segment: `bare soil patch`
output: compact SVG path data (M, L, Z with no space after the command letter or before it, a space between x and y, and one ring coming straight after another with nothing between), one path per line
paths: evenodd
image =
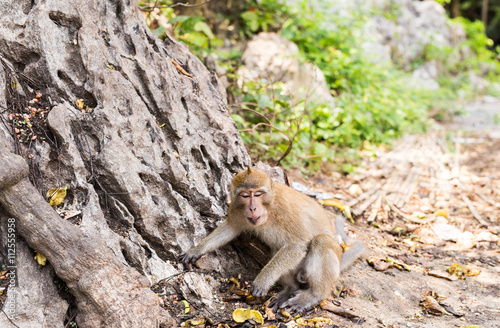
M317 306L300 317L309 320L327 317L330 321L315 325L331 327L465 327L477 325L482 328L500 327L500 245L498 236L500 231L500 139L495 139L494 126L487 122L488 130L461 128L460 122L449 128L419 136L410 135L400 140L392 150L378 150L367 153L364 163L355 174L346 176L336 173L323 174L306 179L295 171L289 172L290 180L301 184L310 190L339 200L350 207L355 223L348 223L350 233L365 242L368 247L366 254L344 273L328 301L334 308L356 314L355 318L345 318ZM222 283L218 294L217 313L210 313L203 308L195 309L187 316L183 314L185 306L171 297L165 299L165 305L173 313L178 313L179 324L187 319L200 315L221 327L254 327L256 322L235 323L230 316L235 309L241 307L257 309L264 315L264 327L300 327L297 318L267 313L262 300L249 304L230 290L231 283ZM378 272L366 259L391 260L400 263ZM422 300L428 295L439 302L440 315L423 305ZM237 280L243 291L254 276L247 271ZM472 275L447 273L453 265L473 271ZM221 277L225 282L229 277Z

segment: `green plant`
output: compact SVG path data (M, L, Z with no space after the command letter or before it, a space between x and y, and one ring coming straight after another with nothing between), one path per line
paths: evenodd
M171 35L176 39L181 40L189 46L191 51L200 58L204 57L215 48L222 45L222 41L215 36L210 27L205 21L204 17L200 16L195 16L177 15L172 7L168 7L173 4L172 0L160 0L153 2L143 1L139 2L139 6L146 12L146 21L152 32L161 39L165 38L167 33Z
M443 6L445 6L445 5L450 3L452 1L450 0L436 0L436 2L437 2Z
M479 96L478 92L495 94L495 90L476 90L471 84L470 71L490 82L500 82L500 63L497 59L498 54L498 50L492 51L488 49L494 43L485 35L483 23L479 21L472 22L464 18L460 17L449 20L449 24L456 24L465 29L467 38L463 40L456 46L442 46L438 47L432 44L426 46L422 55L422 59L419 64L432 60L439 66L439 72L437 80L441 86L441 90L450 98L465 100ZM441 98L440 95L435 95Z
M284 1L266 0L246 0L244 5L246 8L240 15L242 23L240 27L242 32L249 38L254 34L262 31L266 32L271 31L277 31L280 29L284 22L290 14L290 7L286 5Z
M187 44L194 53L198 53L207 52L210 48L219 46L223 43L220 39L216 38L208 24L204 22L204 18L200 16L191 17L179 15L169 19L169 23L174 25L174 37L183 41Z
M433 100L431 92L411 89L408 85L408 76L391 66L376 65L365 59L360 48L361 37L358 31L366 18L361 14L352 18L335 18L333 25L320 13L311 9L306 3L302 3L301 7L295 10L289 9L289 13L301 13L290 16L283 26L281 33L299 46L302 62L311 61L317 64L324 74L329 86L337 95L335 109L323 104L308 104L307 99L293 100L284 93L280 84L268 85L254 81L247 83L243 89L243 107L233 116L242 132L242 137L254 159L279 161L286 166L299 166L314 170L319 168L326 162L335 162L345 170L350 171L353 165L343 160L350 148L360 150L367 141L374 144L387 143L404 133L424 131L428 123L427 114ZM281 160L280 156L287 153L291 147L291 155ZM348 155L352 163L356 160L356 156ZM245 109L248 104L254 104L251 110Z
M326 18L303 3L301 9L301 15L293 17L284 26L282 34L297 44L305 59L315 62L324 73L328 84L338 94L337 101L338 107L334 110L327 111L314 127L319 135L323 135L337 145L348 147L360 147L365 139L375 143L387 142L405 132L423 130L426 124L426 114L430 104L423 101L423 91L415 91L408 86L408 76L389 65L380 65L369 62L364 56L360 46L363 40L360 29L366 17L361 13L348 18Z
M466 40L462 42L462 46L467 46L473 52L474 56L468 56L465 60L465 65L469 65L467 68L478 70L480 69L481 64L489 64L495 67L490 71L495 71L496 78L498 79L498 72L500 72L500 64L496 58L498 56L498 52L490 51L488 48L493 46L493 41L486 36L484 26L482 22L478 20L472 22L465 18L461 17L458 17L451 20L452 22L461 24L464 28L467 36Z
M268 84L257 81L250 81L245 84L241 91L242 102L238 106L234 106L235 110L232 116L241 132L242 138L246 145L251 156L256 160L261 160L279 163L284 159L288 159L283 164L287 163L292 157L286 158L294 146L304 148L304 143L295 144L296 137L301 127L301 119L300 104L294 105L290 97L283 93L283 83Z
M442 120L450 119L458 100L474 97L477 93L470 85L470 70L490 81L498 81L500 68L496 53L487 49L493 44L484 34L484 28L480 22L471 22L461 18L450 20L450 24L462 24L468 36L459 46L439 46L432 44L426 46L420 58L401 67L391 64L374 64L367 58L361 45L365 41L362 32L368 16L376 15L395 20L400 8L396 2L388 1L382 11L375 6L365 12L359 10L345 15L324 15L318 8L314 9L309 2L303 1L297 5L288 5L283 1L259 0L247 0L235 4L225 17L217 16L227 26L231 27L232 41L240 41L262 31L277 31L297 45L300 51L299 61L316 63L324 74L328 85L335 97L335 105L333 109L326 105L310 103L307 98L295 99L288 94L281 83L269 83L261 81L247 81L241 90L233 84L228 90L229 101L240 100L233 111L232 116L253 159L280 163L285 166L299 166L314 170L320 168L326 163L334 163L349 172L358 158L359 151L369 145L388 143L405 133L426 131L431 118ZM164 37L167 30L176 38L184 41L197 56L204 57L208 52L215 51L221 61L220 65L226 69L229 80L235 81L238 77L236 73L240 64L241 50L216 48L222 42L212 33L212 29L220 32L222 28L208 25L203 17L176 16L171 8L155 9L155 15L151 14L150 25L157 35ZM429 61L435 62L439 72L437 80L441 87L437 90L420 90L410 86L410 75L403 70L409 67L414 69ZM168 19L168 24L159 24L161 14ZM442 5L449 0L438 0Z

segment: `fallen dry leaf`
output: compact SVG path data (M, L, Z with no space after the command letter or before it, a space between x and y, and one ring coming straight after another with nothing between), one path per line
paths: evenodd
M475 276L479 275L481 271L480 268L474 266L468 265L467 265L463 268L465 276Z
M35 259L36 259L39 266L45 266L46 264L46 257L41 253L37 251L35 251L36 253Z
M452 281L458 280L459 278L455 275L450 275L444 272L443 272L436 270L429 270L425 272L427 273L425 274L432 276L445 279Z
M369 263L375 270L379 271L383 271L387 270L390 266L390 263L385 261L386 260L377 257L371 256L367 258L368 265Z
M338 199L334 198L330 198L330 199L319 200L319 203L322 205L337 207L340 211L345 213L347 218L352 221L352 216L350 211L350 207Z
M239 309L235 309L232 315L234 321L238 323L242 323L250 319L260 324L264 324L264 320L260 312L256 310L247 309L243 308L237 308Z
M438 209L440 210L436 210L433 214L436 216L441 216L447 218L449 218L449 214L447 209Z
M444 308L440 306L437 300L431 296L425 296L421 301L420 303L426 312L436 315L446 314L447 313L444 309Z
M47 197L51 206L56 206L62 203L67 193L67 188L65 185L64 187L54 188L48 190L47 193Z

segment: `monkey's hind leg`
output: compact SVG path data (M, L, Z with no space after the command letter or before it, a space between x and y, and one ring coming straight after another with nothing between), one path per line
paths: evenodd
M280 278L279 283L283 288L277 295L273 297L269 303L268 307L273 309L275 313L281 306L281 305L291 297L291 295L299 289L299 285L296 280L294 273L290 273Z
M301 269L305 276L308 282L310 287L304 290L300 290L288 300L279 307L286 308L291 311L304 311L314 306L329 295L332 287L339 277L340 271L339 255L341 252L340 246L336 240L329 235L323 234L317 236L312 240L302 268Z

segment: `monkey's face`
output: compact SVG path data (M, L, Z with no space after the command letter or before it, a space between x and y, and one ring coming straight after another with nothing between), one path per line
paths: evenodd
M263 224L267 221L268 217L268 213L264 200L266 197L266 191L261 189L245 189L238 194L238 198L239 202L244 206L244 212L249 222L253 225L258 226Z
M239 173L234 178L231 187L231 209L233 220L248 220L251 226L259 226L268 221L268 208L272 202L273 196L272 182L267 174L258 170L249 168Z

